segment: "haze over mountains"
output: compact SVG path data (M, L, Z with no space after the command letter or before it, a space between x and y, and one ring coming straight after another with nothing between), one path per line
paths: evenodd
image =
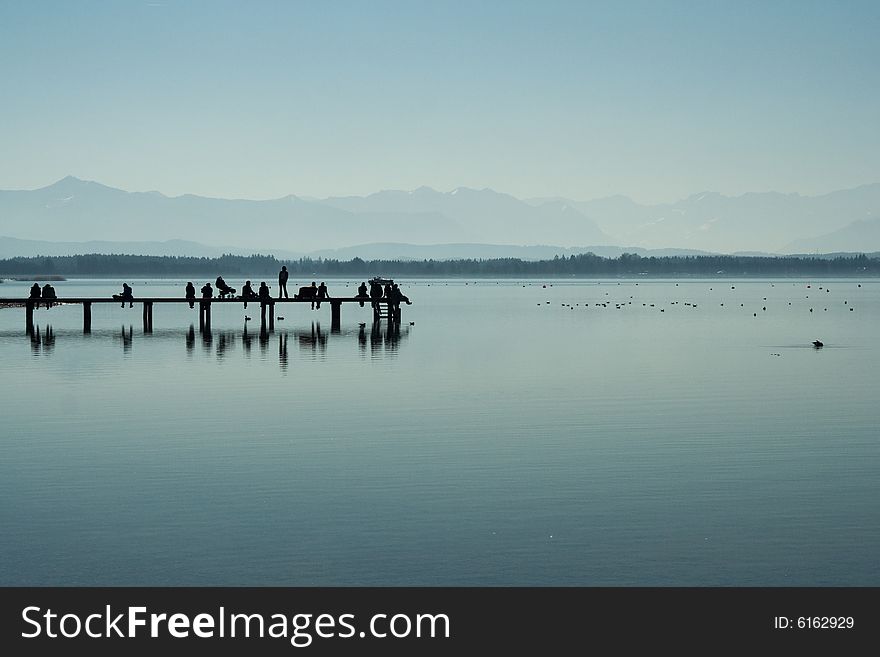
M240 253L263 252L285 257L314 253L331 257L546 257L564 247L570 253L587 251L616 256L621 250L662 249L658 254L693 252L785 252L880 251L880 183L814 196L768 192L731 197L708 191L670 204L642 205L622 195L583 202L560 198L523 200L488 189L459 188L443 193L424 186L413 191L382 191L371 195L309 199L291 196L265 201L206 198L190 195L169 197L157 192L128 192L70 176L41 189L0 191L0 236L42 243L0 240L0 256L35 254L20 252L47 249L39 254L117 252L180 255L215 255L217 251Z

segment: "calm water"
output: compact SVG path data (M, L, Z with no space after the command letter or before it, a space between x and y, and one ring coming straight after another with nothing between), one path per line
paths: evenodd
M89 585L880 585L880 397L877 390L880 283L865 280L679 281L497 282L403 282L415 305L405 307L399 333L371 327L369 307L343 306L341 332L330 333L330 308L284 307L273 335L260 339L258 307L216 306L211 336L199 334L197 309L156 305L153 334L143 335L140 307L94 306L92 335L82 335L80 306L37 311L38 339L25 336L23 309L0 310L0 449L0 585ZM117 292L116 282L72 281L57 283L58 296ZM182 295L182 281L131 281L136 295ZM5 282L0 296L24 295L28 284ZM355 293L341 281L328 281L331 293Z

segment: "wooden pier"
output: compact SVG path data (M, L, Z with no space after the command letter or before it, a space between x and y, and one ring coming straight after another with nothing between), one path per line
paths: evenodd
M331 330L338 330L341 322L341 306L346 303L354 303L369 308L373 315L373 321L387 320L391 322L401 322L400 307L383 298L376 301L361 297L348 297L323 299L293 298L251 299L246 300L239 298L198 298L192 299L182 298L146 297L123 301L119 298L95 297L59 297L54 299L0 298L0 306L25 307L26 328L29 333L33 331L34 321L34 310L49 303L53 305L81 304L83 309L83 333L91 332L91 312L92 304L142 304L142 316L144 333L150 333L153 329L153 305L160 303L199 305L199 324L201 330L211 330L211 309L214 304L260 304L261 326L271 331L275 329L275 304L328 304L331 309Z

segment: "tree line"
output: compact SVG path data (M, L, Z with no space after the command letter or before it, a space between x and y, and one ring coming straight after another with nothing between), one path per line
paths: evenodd
M358 258L349 260L301 258L294 260L279 260L270 255L224 255L217 257L118 255L95 254L45 257L18 257L0 260L0 275L17 277L59 275L70 277L142 276L162 277L197 276L208 279L217 276L275 276L282 265L286 265L292 277L335 276L369 277L373 275L419 277L587 277L762 276L880 276L880 257L873 255L773 257L716 255L647 257L626 253L616 258L608 258L586 253L535 261L510 258L436 260L365 260Z

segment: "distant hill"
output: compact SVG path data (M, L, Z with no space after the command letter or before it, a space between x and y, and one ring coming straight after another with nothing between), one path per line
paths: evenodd
M194 242L181 240L170 240L162 242L121 242L99 241L77 242L55 242L40 240L25 240L0 236L0 258L94 254L121 254L214 257L221 255L223 250Z
M643 205L621 195L588 201L553 200L569 203L591 219L618 244L633 244L647 248L678 247L725 253L742 252L789 252L799 240L818 235L828 235L855 221L880 217L880 184L873 184L816 196L770 192L727 196L713 192L704 192L673 203L652 205ZM869 250L880 250L880 238L871 233L860 247ZM820 251L836 250L833 245L816 245ZM531 199L529 203L544 203L548 199ZM847 249L860 248L857 243Z
M537 260L588 253L592 253L605 257L615 257L627 253L649 256L708 255L706 252L678 249L666 249L650 250L634 247L601 246L567 247L547 245L524 246L488 244L452 244L420 245L401 243L373 243L335 249L325 249L302 253L273 248L268 244L258 248L215 247L191 241L173 240L162 242L121 242L99 241L77 242L53 242L38 240L25 240L0 236L0 258L97 254L215 257L225 254L240 255L269 254L281 259L296 259L303 257L346 260L355 258L368 259L420 260L425 259L443 260L462 259L517 258L524 260Z
M796 240L786 246L785 251L789 253L830 252L863 252L863 250L875 250L880 249L880 216L874 218L855 221L837 230L812 238Z
M37 190L0 191L0 224L5 235L21 239L52 241L147 241L186 240L213 246L234 245L238 249L272 248L299 253L321 248L335 248L372 241L396 241L420 244L463 242L558 243L568 246L586 243L604 243L608 238L577 210L566 204L536 208L512 197L489 190L455 190L446 194L425 188L411 192L383 192L366 197L310 200L289 196L269 201L216 199L190 195L168 197L156 192L127 192L69 176L51 185Z
M566 247L546 245L525 246L493 244L447 244L421 245L394 243L372 243L336 249L318 250L307 254L311 257L333 258L343 260L358 257L363 259L434 260L506 258L517 258L523 260L538 260L551 259L557 256L569 256L590 253L604 257L617 257L624 253L637 254L643 256L656 256L707 255L707 252L682 249L665 249L649 250L638 247L625 247L597 245L578 247Z
M270 246L273 252L291 254L343 249L366 244L438 246L436 252L461 257L444 249L449 245L551 245L574 250L629 245L624 249L668 249L667 253L693 252L726 253L780 253L793 251L880 250L876 219L880 219L880 183L816 196L770 192L727 196L713 192L700 193L669 204L643 205L621 195L581 202L562 198L521 199L489 189L458 188L444 193L425 186L411 191L387 190L368 195L319 199L291 196L270 200L217 199L188 195L170 198L158 192L128 192L70 176L37 190L0 191L0 231L16 239L52 242L135 242L152 244L182 240L233 253L260 251ZM400 253L387 253L388 257L411 257ZM536 251L529 258L544 257ZM466 253L482 252L468 247ZM494 247L483 252L499 253Z

